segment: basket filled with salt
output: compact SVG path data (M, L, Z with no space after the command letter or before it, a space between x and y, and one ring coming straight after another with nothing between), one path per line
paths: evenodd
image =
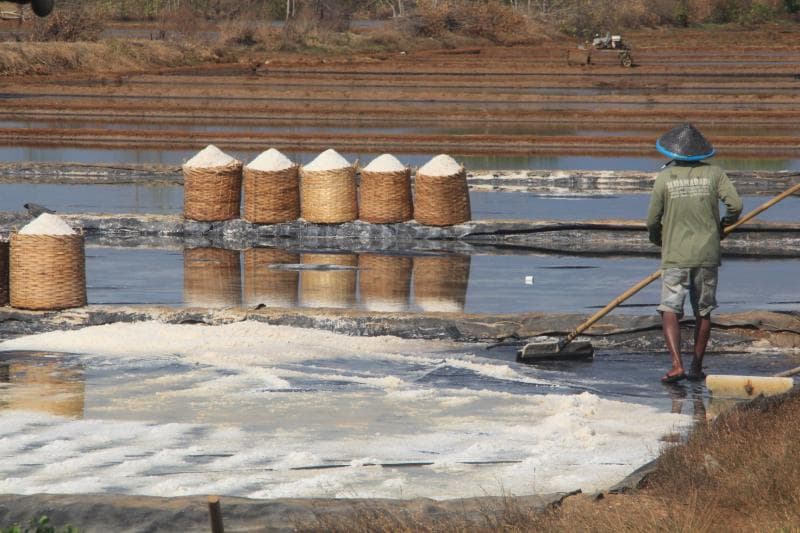
M413 257L414 299L415 303L422 311L437 312L464 312L470 269L471 259L469 255L451 254L438 256L417 256Z
M300 278L300 304L305 307L349 308L355 304L357 269L357 256L353 254L319 253L305 253L302 258L302 263L309 267L302 270Z
M411 257L398 255L387 255L366 253L359 255L359 293L362 306L369 311L397 312L408 310L411 283L412 263Z
M340 223L354 221L358 216L356 179L355 174L355 166L348 161L334 150L330 149L318 155L310 164L301 167L301 206L302 218L312 223Z
M243 181L244 197L243 218L251 223L267 224L285 222L295 220L300 217L300 208L298 166L276 149L270 148L245 166L243 170Z
M470 202L465 169L451 157L444 153L433 158L417 171L415 181L414 210L414 217L416 221L422 224L434 226L447 226L467 222L471 217Z
M239 217L242 175L242 163L219 149L213 145L209 145L184 164L182 168L184 179L184 218L200 221L223 221Z
M8 270L9 266L9 242L0 239L0 307L4 306L8 304L9 274Z
M410 177L410 170L390 154L383 154L375 159L361 170L361 180L359 190L359 219L373 223L396 223L408 221L413 217L413 210Z
M35 310L56 310L77 307L86 305L86 288L84 238L59 217L45 212L17 232L11 234L9 256L9 299L12 307Z
M241 305L241 286L240 251L209 247L184 249L184 303L189 306L198 307L235 307Z
M297 270L287 270L273 267L283 265L297 265L300 261L299 253L273 248L252 248L244 251L244 303L249 306L264 305L268 307L292 307L297 306L299 274Z

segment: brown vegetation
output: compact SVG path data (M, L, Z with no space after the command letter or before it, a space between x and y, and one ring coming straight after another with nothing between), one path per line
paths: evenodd
M365 504L354 505L351 515L345 518L319 515L315 524L305 525L304 529L349 532L374 532L529 531L635 532L648 531L795 531L800 521L800 410L800 393L796 392L787 396L757 400L749 405L722 415L712 422L699 424L684 444L667 448L659 458L656 470L641 489L630 494L569 497L559 506L544 513L522 507L511 497L501 512L486 512L479 518L463 516L425 517L405 512L394 512Z

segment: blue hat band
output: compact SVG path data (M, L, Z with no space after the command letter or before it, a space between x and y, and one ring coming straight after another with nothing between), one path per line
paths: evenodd
M657 150L668 158L680 161L698 161L712 157L715 153L715 149L712 149L709 153L700 155L690 156L686 156L675 153L668 150L661 146L660 141L656 141L656 146Z

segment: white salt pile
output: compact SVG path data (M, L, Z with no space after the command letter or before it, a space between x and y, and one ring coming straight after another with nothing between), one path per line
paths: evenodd
M220 149L213 145L209 145L186 162L184 166L192 168L211 168L227 166L238 162L235 158L221 151Z
M462 168L460 164L447 154L440 154L433 158L427 163L419 169L418 173L428 176L450 176L460 172Z
M33 235L74 235L75 231L59 217L55 215L47 213L43 213L25 226L19 232L20 234Z
M249 169L259 171L281 171L292 167L295 164L281 152L274 148L271 148L263 152L245 167Z
M310 163L304 166L304 169L310 171L321 171L345 168L352 166L350 162L333 149L328 149L320 154Z
M370 172L374 172L378 173L383 172L394 172L403 171L407 168L396 158L390 154L383 154L370 162L363 170Z

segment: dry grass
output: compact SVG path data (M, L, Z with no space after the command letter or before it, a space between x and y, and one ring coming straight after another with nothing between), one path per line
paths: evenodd
M110 41L65 43L61 42L8 42L0 43L0 75L13 75L50 74L77 71L90 73L103 72L126 72L161 67L168 67L194 64L215 59L207 49L157 41Z
M523 506L513 498L507 498L501 511L489 511L476 515L434 516L393 509L383 505L354 504L351 512L345 516L318 515L316 524L300 526L301 530L355 532L381 532L540 531L622 532L677 531L705 532L718 531L754 532L771 531L799 531L800 518L800 394L796 392L787 396L757 401L746 407L722 415L713 422L700 424L692 433L686 443L665 449L658 461L657 469L642 488L634 493L601 497L577 496L567 498L562 505L543 513Z

